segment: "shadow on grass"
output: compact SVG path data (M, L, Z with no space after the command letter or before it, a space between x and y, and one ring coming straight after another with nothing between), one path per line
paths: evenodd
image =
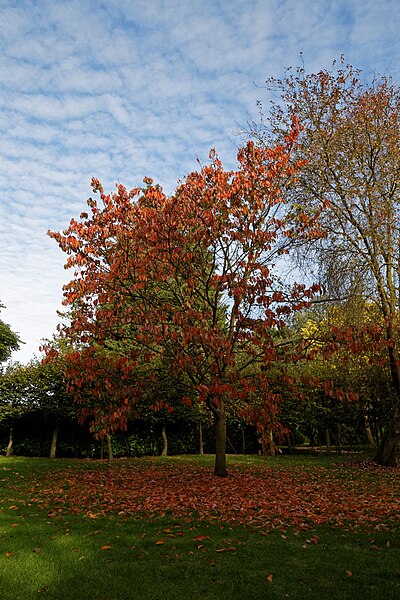
M91 520L58 518L48 519L46 515L24 515L13 519L3 513L0 522L0 597L6 600L28 600L39 597L54 600L142 600L181 599L280 599L305 600L319 598L365 600L397 600L400 596L400 546L396 535L381 531L374 536L325 527L303 532L290 531L283 534L277 531L262 535L244 528L189 522L178 523L167 519L151 521L119 517Z

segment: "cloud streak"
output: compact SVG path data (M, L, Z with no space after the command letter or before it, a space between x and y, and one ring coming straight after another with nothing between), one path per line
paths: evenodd
M295 0L191 0L111 0L103 4L90 0L45 0L35 3L28 0L3 0L0 5L0 300L8 307L0 315L26 342L24 349L13 357L25 361L37 351L41 337L50 337L55 330L62 289L69 275L63 269L64 257L53 241L46 237L47 229L61 230L84 209L92 175L98 177L109 190L118 181L131 188L139 185L145 175L152 177L171 193L178 179L197 166L196 159L206 162L210 147L215 147L226 165L233 166L240 138L232 133L245 127L248 119L257 119L257 100L269 101L264 82L268 75L281 75L286 66L297 65L302 51L308 71L328 67L343 51L350 62L370 75L375 71L389 71L396 80L400 77L399 9L396 0L377 3L370 0L339 1Z

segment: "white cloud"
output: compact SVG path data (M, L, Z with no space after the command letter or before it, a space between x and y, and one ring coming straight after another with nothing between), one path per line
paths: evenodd
M197 167L196 158L206 163L210 146L214 146L228 168L233 166L240 138L232 133L246 127L247 120L257 117L256 99L269 100L264 84L267 75L282 75L285 66L297 65L302 51L308 71L327 67L344 51L349 61L369 72L390 70L399 79L400 23L398 0L363 0L326 2L315 0L222 0L216 2L209 0L110 0L103 4L92 0L40 0L4 0L0 4L0 290L0 301L8 306L0 315L28 342L20 356L26 359L36 351L41 337L50 337L54 330L62 296L61 287L69 275L62 268L65 258L55 243L46 236L47 229L64 229L71 218L79 215L90 192L90 178L95 175L112 191L117 180L129 187L139 185L146 174L162 184L171 193L178 179Z

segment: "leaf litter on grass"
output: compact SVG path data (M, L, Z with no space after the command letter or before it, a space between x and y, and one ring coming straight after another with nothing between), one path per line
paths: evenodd
M190 464L142 464L138 462L116 463L106 469L90 468L81 473L72 468L46 472L38 486L34 486L27 499L27 504L37 505L40 510L48 510L51 518L60 517L67 512L93 519L99 515L115 514L123 518L140 514L157 517L165 516L249 525L258 529L284 529L289 525L306 529L314 525L329 524L339 526L373 528L396 526L400 517L400 469L377 469L364 463L359 468L355 463L327 468L322 466L304 467L260 466L243 469L233 467L227 478L217 478L210 473L209 467Z

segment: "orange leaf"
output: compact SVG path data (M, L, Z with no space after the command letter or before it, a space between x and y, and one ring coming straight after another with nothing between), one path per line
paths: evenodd
M353 575L352 571L348 570L346 570L346 574L349 578L350 577Z
M156 540L156 545L163 545L164 543L164 541L162 540L158 540L157 542Z
M103 545L101 548L101 550L107 550L111 548L111 546L109 545Z
M5 556L9 557L12 556L13 556L13 552L8 552L10 551L6 552L5 551Z
M272 583L273 579L273 574L269 574L267 577L268 582L271 583Z

